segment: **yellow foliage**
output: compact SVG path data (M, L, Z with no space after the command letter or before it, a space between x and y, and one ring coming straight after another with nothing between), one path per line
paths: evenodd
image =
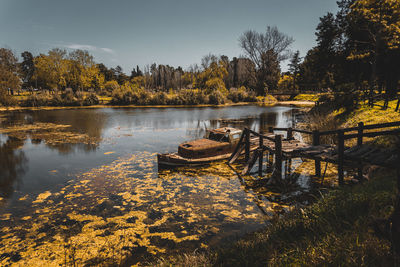
M283 75L278 82L278 88L281 90L287 90L293 88L293 85L294 79L292 75Z
M352 11L351 15L359 16L363 18L367 21L374 25L382 39L390 49L396 49L400 47L400 1L396 0L383 0L379 1L373 0L357 0L351 7Z
M219 91L225 95L229 94L228 93L228 90L227 90L223 81L221 78L212 78L208 80L207 79L205 86L208 92L211 92L215 90Z

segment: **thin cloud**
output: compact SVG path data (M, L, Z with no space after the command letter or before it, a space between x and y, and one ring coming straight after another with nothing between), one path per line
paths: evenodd
M116 54L114 50L110 48L102 47L97 47L92 45L82 44L71 43L69 44L63 44L62 46L66 48L72 49L76 49L92 51L104 52L110 54Z
M100 48L101 50L107 53L114 54L115 54L115 51L109 48Z
M67 44L69 45L64 45L64 47L72 49L78 49L92 51L97 50L97 47L91 45L75 44Z

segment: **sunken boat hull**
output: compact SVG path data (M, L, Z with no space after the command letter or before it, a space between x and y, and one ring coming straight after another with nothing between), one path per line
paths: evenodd
M187 142L185 142L179 145L177 153L161 154L157 154L158 164L161 167L197 166L208 164L212 162L229 158L238 142L242 131L234 128L223 127L215 130L207 131L205 138Z

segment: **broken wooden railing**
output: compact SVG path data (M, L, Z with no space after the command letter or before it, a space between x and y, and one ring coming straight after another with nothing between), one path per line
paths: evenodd
M262 177L263 169L263 153L268 152L268 163L269 167L273 165L273 178L282 178L282 160L289 159L298 157L311 159L315 161L315 175L321 178L321 162L337 164L338 168L338 179L340 186L344 182L344 166L358 169L357 177L361 178L364 165L379 165L379 166L400 168L400 148L390 149L377 148L363 143L364 138L391 135L400 136L400 128L392 129L386 128L400 127L400 122L395 122L367 125L361 122L356 127L352 127L327 131L320 131L316 130L312 131L290 128L269 128L269 134L267 135L256 132L246 128L243 132L237 145L234 152L229 159L228 163L234 163L244 150L246 164L242 173L247 175L258 160L258 174ZM309 135L312 137L312 144L307 144L295 139L292 134L296 132ZM321 136L332 135L336 136L336 145L332 144L329 145L321 144ZM357 139L356 145L351 147L345 147L345 140ZM286 132L285 137L279 134L274 134L275 131ZM271 154L274 159L274 164L272 164Z

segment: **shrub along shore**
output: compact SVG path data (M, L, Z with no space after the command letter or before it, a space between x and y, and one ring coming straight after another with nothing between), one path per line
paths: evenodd
M53 92L54 93L46 92L34 93L26 95L11 96L8 105L1 107L0 105L0 110L11 110L27 108L54 107L85 107L110 106L117 107L130 106L145 107L149 106L153 107L178 106L220 106L231 105L254 104L273 105L278 103L277 99L270 95L263 97L258 97L252 92L240 88L238 89L231 89L226 95L218 91L214 91L208 94L200 90L192 89L182 90L178 92L152 92L144 90L139 90L135 91L129 90L125 91L121 90L117 90L113 92L112 96L102 96L94 93L66 91L61 93Z

